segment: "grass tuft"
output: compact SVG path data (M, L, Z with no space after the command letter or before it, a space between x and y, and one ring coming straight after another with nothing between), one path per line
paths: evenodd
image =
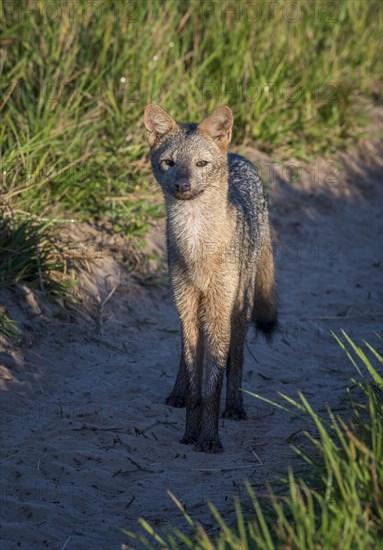
M17 220L4 216L0 221L0 288L8 288L18 283L27 284L30 288L44 291L46 290L53 294L62 294L66 291L64 284L57 280L57 272L64 271L64 263L60 256L60 251L47 229L47 224L36 223L32 220Z

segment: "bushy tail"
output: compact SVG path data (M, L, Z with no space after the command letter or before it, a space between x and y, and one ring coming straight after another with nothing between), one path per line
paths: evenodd
M261 250L261 254L257 270L255 285L255 294L253 316L258 330L262 331L267 341L271 341L274 333L278 326L277 307L277 299L272 244L268 227L264 242Z

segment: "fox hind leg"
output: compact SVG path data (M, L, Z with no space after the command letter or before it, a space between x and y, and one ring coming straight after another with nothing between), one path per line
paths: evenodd
M186 367L184 354L182 349L179 367L175 383L171 392L166 400L166 404L167 404L173 407L180 408L185 407L186 403Z

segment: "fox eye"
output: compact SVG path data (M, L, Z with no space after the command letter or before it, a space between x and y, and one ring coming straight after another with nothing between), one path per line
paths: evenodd
M203 167L207 165L208 163L207 161L201 160L203 161L198 161L196 164L197 167Z
M172 159L168 158L169 159L163 159L160 161L160 165L162 166L166 166L171 167L175 165L175 163Z

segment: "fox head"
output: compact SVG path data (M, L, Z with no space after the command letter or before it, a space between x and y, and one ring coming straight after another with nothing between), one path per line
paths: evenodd
M154 175L166 196L179 200L193 200L200 196L210 187L218 186L221 181L227 182L227 148L230 141L233 122L233 114L228 106L219 106L199 124L192 123L184 124L175 122L172 117L160 107L154 104L149 104L145 110L144 121L148 142L151 148L151 162Z

